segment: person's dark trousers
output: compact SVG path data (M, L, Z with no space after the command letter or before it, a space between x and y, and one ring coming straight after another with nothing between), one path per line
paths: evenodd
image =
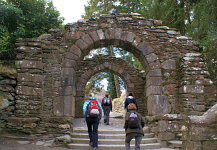
M86 121L88 129L89 139L90 137L90 142L93 142L93 147L97 147L98 145L98 132L99 118L95 117L97 118L94 118L86 117Z
M110 113L111 109L111 106L104 106L104 121L108 126L109 122Z
M130 143L133 138L135 138L135 150L140 150L140 144L143 137L143 135L142 134L134 133L130 133L126 135L125 144L125 150L130 150Z

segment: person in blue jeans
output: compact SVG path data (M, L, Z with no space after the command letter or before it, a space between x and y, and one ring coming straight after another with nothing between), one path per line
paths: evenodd
M93 147L94 150L97 150L98 144L98 126L101 119L103 115L103 110L101 104L97 101L96 101L95 97L94 97L90 95L89 99L86 101L85 102L83 106L83 114L84 114L88 129L89 138L90 140L89 145ZM93 109L91 108L92 104L94 108L96 106L99 111L99 113L95 115L92 115L91 110ZM96 105L92 103L90 102L95 101L96 103Z

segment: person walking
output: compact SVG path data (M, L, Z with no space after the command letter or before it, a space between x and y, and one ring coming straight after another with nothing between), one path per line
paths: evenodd
M83 113L85 117L86 122L88 129L89 138L90 140L89 145L93 147L93 150L97 150L98 144L98 129L99 123L103 114L103 110L101 104L91 95L89 95L89 97L87 101L86 100L83 106Z
M143 129L142 129L144 126L145 125L144 120L140 114L136 112L137 109L135 104L134 103L130 103L128 106L128 108L129 112L126 112L125 122L124 126L126 135L125 142L125 146L126 150L130 150L130 143L133 138L135 138L135 150L140 150L140 144L142 139L144 135Z
M110 111L112 111L112 101L110 97L109 99L109 95L110 94L106 93L102 100L101 105L104 111L104 122L106 125L110 125L109 124Z
M128 97L126 98L124 103L124 107L127 111L128 113L128 106L130 103L134 103L135 104L137 109L138 109L138 106L136 100L134 98L132 93L129 93Z

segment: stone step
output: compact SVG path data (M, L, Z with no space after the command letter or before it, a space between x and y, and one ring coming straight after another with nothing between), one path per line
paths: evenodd
M123 144L116 145L108 144L110 145L106 144L99 144L98 146L98 150L125 150L125 145ZM72 144L67 144L68 147L72 149L80 149L78 150L85 149L91 149L93 148L88 145L90 144L80 144L70 143ZM143 149L159 149L161 147L160 143L149 143L147 144L140 144L140 148ZM134 148L134 144L131 144L131 148Z
M101 139L125 139L125 136L127 135L123 134L118 134L114 133L116 134L98 134L98 138ZM71 137L74 138L89 138L87 131L86 133L71 133ZM154 133L145 133L144 136L144 138L152 138L154 137Z
M98 130L98 133L101 134L125 134L125 130L119 129L121 130ZM77 129L73 130L73 133L87 133L89 132L85 129Z
M99 139L98 142L100 144L106 144L106 145L110 144L114 145L125 144L125 139ZM77 143L81 144L81 143L85 144L89 144L89 138L84 138L86 139L82 138L70 138L72 139L72 143L75 143L79 144ZM141 142L141 144L156 143L157 143L157 138L143 138ZM131 143L134 144L135 144L135 139L133 139Z
M174 140L172 141L168 141L169 147L172 148L181 148L182 146L182 141Z
M121 134L125 134L125 130L123 129L120 129L116 130L98 130L98 133L101 134L118 134L116 133ZM74 128L73 133L87 133L87 129L78 128ZM149 133L150 131L149 127L144 127L143 130L144 133Z

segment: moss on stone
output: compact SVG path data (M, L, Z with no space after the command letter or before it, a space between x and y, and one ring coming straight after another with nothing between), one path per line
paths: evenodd
M15 69L8 66L6 66L0 65L0 75L7 76L17 76L17 71Z

